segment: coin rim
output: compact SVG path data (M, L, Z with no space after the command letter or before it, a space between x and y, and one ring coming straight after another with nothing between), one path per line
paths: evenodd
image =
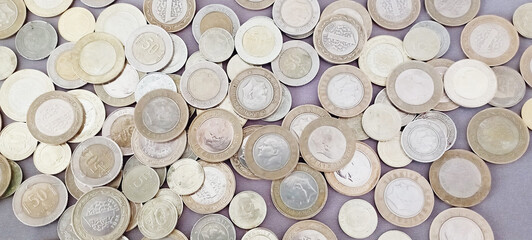
M243 177L252 180L259 180L260 178L256 176L250 171L248 167L243 166L245 165L240 164L239 156L238 154L242 146L240 146L239 150L230 158L230 162L233 167L234 170ZM244 139L250 135L255 131L260 128L264 126L262 125L250 125L243 128L243 136L242 140L244 141Z
M451 111L456 109L460 106L455 103L449 98L450 101L446 103L439 102L433 109L434 110L444 112ZM439 67L445 67L448 69L454 62L455 61L444 58L437 58L426 62L429 64L433 66L434 68ZM448 97L445 91L445 89L443 95ZM443 76L441 78L443 83L444 78Z
M450 18L443 15L439 12L437 10L434 3L435 0L425 0L425 7L427 12L431 18L443 25L453 27L460 26L466 24L476 17L480 9L481 4L481 0L471 0L471 5L469 10L463 15L457 18Z
M158 26L162 28L167 32L177 32L187 27L191 23L193 18L196 11L196 1L192 0L186 0L187 4L187 9L182 19L176 23L170 24L166 24L159 21L155 17L153 13L152 5L154 0L144 0L142 10L143 8L143 13L148 23Z
M13 35L18 32L18 31L23 25L26 19L27 14L25 2L21 0L19 1L15 0L11 0L11 1L17 8L17 12L15 20L12 25L5 29L4 30L0 30L0 39L5 39Z
M314 220L303 220L305 221L300 221L295 223L291 226L288 229L285 233L282 239L283 240L293 240L294 235L295 235L305 230L313 230L318 232L325 236L327 240L337 240L336 234L325 224L321 222Z
M245 190L247 191L242 191L235 195L231 201L228 209L229 217L234 224L239 228L249 230L254 229L261 225L264 221L267 215L267 206L266 202L262 196L258 193L254 191L250 190ZM239 198L243 198L243 194L249 194L253 195L258 198L261 206L258 208L263 208L264 212L260 213L260 216L255 217L255 220L247 220L243 222L239 222L235 215L237 215L238 210L235 209L236 206L233 203Z
M475 223L481 229L483 236L485 240L495 240L494 236L493 231L491 227L487 221L479 214L472 210L464 208L451 208L445 210L437 215L434 219L430 227L429 236L430 240L440 240L439 233L442 226L446 221L452 218L457 217L463 217L467 218Z
M409 15L404 19L400 21L395 22L387 20L380 16L377 10L377 0L367 0L367 8L370 15L374 22L378 25L386 29L391 30L398 30L403 29L407 27L413 23L417 19L420 14L421 8L421 0L411 0L412 6L412 10Z
M299 40L291 40L283 43L281 51L277 57L271 62L271 69L277 79L284 84L290 86L296 87L305 85L311 82L317 75L319 71L320 62L318 54L314 48L309 44L303 41ZM310 57L312 66L308 73L304 76L297 79L291 78L283 74L282 69L279 62L281 57L285 51L293 48L298 48L305 51Z
M185 150L186 146L187 138L187 133L185 129L177 138L170 141L178 141L178 147L174 149L172 153L166 157L158 159L150 156L145 153L141 148L139 141L141 137L144 138L136 129L133 132L131 139L131 145L134 155L137 159L139 161L143 164L150 167L155 168L162 168L170 165L178 160Z

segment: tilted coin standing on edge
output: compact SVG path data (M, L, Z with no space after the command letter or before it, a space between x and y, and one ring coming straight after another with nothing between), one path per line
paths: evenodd
M425 7L429 15L436 21L444 25L449 26L460 26L465 24L472 20L478 13L480 9L481 4L481 0L472 0L456 2L451 2L436 0L425 0Z
M274 2L272 10L272 17L275 23L280 30L287 34L287 36L296 36L305 34L312 31L320 19L320 6L318 0L307 0L303 1L287 0L278 0ZM297 12L299 14L293 14Z
M376 211L374 207L368 202L364 200L360 199L353 199L348 201L343 204L339 211L338 218L339 225L343 232L353 238L360 239L366 238L370 236L376 230L378 222L378 216Z
M524 80L520 73L512 68L505 66L492 67L492 69L497 77L497 89L496 93L494 97L489 103L491 105L496 107L500 107L507 108L512 107L518 104L524 98L526 91L526 85Z
M300 239L311 238L333 240L337 240L335 233L326 225L321 222L314 220L306 220L297 222L290 227L285 233L282 240L287 240Z
M377 144L377 151L380 158L385 164L391 167L396 168L401 168L408 165L413 161L406 154L402 148L400 140L401 138L401 132L399 132L397 136L388 141L379 141Z
M95 27L95 32L105 32L115 36L121 41L124 46L127 42L128 37L133 31L142 26L146 26L147 24L146 20L142 12L137 7L127 3L116 3L104 9L98 16Z
M257 227L262 224L266 216L267 210L267 206L265 201L261 195L253 191L243 191L234 196L229 206L229 215L234 224L240 228L245 229L252 229Z
M41 60L49 56L49 55L55 48L57 46L58 40L57 32L51 24L47 22L39 20L35 20L25 24L17 33L15 40L15 46L19 54L23 57L29 60Z
M34 138L30 132L26 123L20 122L13 122L2 129L0 133L0 153L5 157L10 160L17 161L23 160L27 158L32 155L35 150L37 146L38 141Z
M236 231L234 226L232 222L228 218L223 215L219 214L209 214L199 219L194 225L191 232L190 240L212 239L217 238L228 240L236 240Z
M203 168L196 160L185 158L186 159L181 159L172 164L168 170L167 182L170 189L180 195L190 195L196 192L201 188L204 183L205 177L205 173Z
M187 134L185 130L176 138L172 140L165 142L155 142L148 139L144 137L135 129L131 138L131 143L133 152L138 160L142 163L150 167L155 168L160 168L168 166L178 160L185 150L187 143Z
M122 183L122 191L129 201L136 203L143 203L153 198L157 193L160 185L158 173L153 169L147 166L140 165L132 168L124 175Z
M252 18L247 21L240 27L235 36L235 48L240 57L246 62L253 65L263 65L272 62L281 52L283 44L283 38L281 32L270 17L258 16Z
M243 177L252 180L256 180L261 179L254 174L253 174L247 165L246 161L245 160L245 147L250 135L255 131L263 126L259 125L251 125L243 128L243 138L242 143L238 152L233 155L230 159L231 164L237 173L238 173Z
M421 0L411 0L396 2L393 0L368 0L367 5L368 11L372 18L375 23L384 28L391 30L397 30L404 29L415 21L418 17L420 13L421 7Z
M474 108L482 106L492 100L496 93L497 89L497 79L495 74L489 66L480 61L472 59L465 59L456 62L449 67L444 76L444 87L448 97L455 103L466 108Z
M118 144L124 156L129 156L134 154L131 147L131 137L135 129L134 118L134 108L130 107L117 109L109 114L104 122L101 135L104 137L108 137Z
M48 74L54 84L62 88L69 89L74 89L79 88L83 86L87 83L78 77L74 71L73 67L73 63L71 60L72 53L75 45L76 44L71 42L62 44L52 51L47 61L46 68Z
M184 71L179 84L179 91L187 103L196 108L203 109L211 108L221 103L227 94L228 90L228 78L223 68L211 62L201 62L190 66Z
M168 32L176 32L181 30L188 26L191 22L194 16L194 12L196 11L196 1L192 0L180 0L169 2L162 0L147 0L143 2L143 8L144 14L147 20L151 24L156 25L161 27Z
M176 227L178 219L178 214L176 209L174 205L170 202L164 199L160 198L156 198L151 200L144 204L139 213L138 220L138 227L141 233L146 237L153 239L159 239L168 236Z
M469 236L476 239L493 240L495 239L493 231L488 222L479 214L470 209L462 208L451 208L442 212L436 216L431 225L429 234L430 240L443 240L452 237L458 237Z
M0 155L0 196L4 196L3 195L9 187L11 179L12 171L10 164L6 158Z
M313 105L307 104L305 105L301 105L293 109L287 114L282 123L282 127L284 127L291 131L299 140L303 131L308 124L313 121L321 117L330 117L330 115L327 111L320 107Z
M4 7L14 13L11 15L5 15L1 18L5 21L5 25L0 31L0 39L5 39L11 36L17 32L23 25L26 19L27 12L26 7L24 1L10 0L6 0Z
M447 129L442 126L433 120L423 119L418 119L408 124L401 133L401 145L406 155L416 161L423 163L427 163L434 162L442 156L447 149L448 144L447 137Z
M305 42L296 40L283 42L283 46L281 52L277 58L275 58L271 64L272 71L279 81L289 86L302 86L308 83L314 79L318 73L320 64L319 56L315 49L309 44Z
M139 72L133 68L130 64L126 64L124 69L117 78L107 83L103 84L97 84L93 85L94 91L103 102L111 106L118 107L122 107L130 105L135 102L135 91L140 81Z
M163 69L172 59L174 52L174 47L172 39L168 33L163 29L155 25L147 25L138 28L130 34L125 45L125 55L129 63L137 70L143 72L154 72Z
M448 69L454 62L454 61L447 59L442 58L438 58L427 62L428 64L432 65L442 80L443 81L444 80L444 76ZM433 109L433 110L445 112L447 111L451 111L456 109L460 106L455 103L448 97L446 92L444 90L444 92L439 102Z
M3 199L9 197L14 194L21 184L22 182L23 177L23 173L21 167L14 161L8 160L10 166L11 172L11 179L9 180L9 184L7 188L0 197L0 199Z
M390 140L398 134L400 130L401 126L401 119L398 111L393 107L389 105L382 103L377 103L368 107L364 113L362 117L362 126L364 130L369 137L378 141L386 141Z

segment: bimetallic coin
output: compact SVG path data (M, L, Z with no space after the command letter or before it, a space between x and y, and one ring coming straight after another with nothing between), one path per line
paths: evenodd
M117 78L107 83L103 84L99 84L93 85L94 91L103 102L111 106L117 107L121 107L129 105L135 102L135 91L140 80L139 74L130 64L126 64L124 69Z
M162 69L160 71L164 73L172 73L176 72L182 68L185 64L188 56L188 49L184 41L178 35L174 34L170 34L174 47L174 53L170 63Z
M292 103L292 97L290 91L285 85L281 84L280 83L282 90L282 99L280 104L277 110L271 115L261 120L268 122L275 122L280 120L284 118L288 113L291 109Z
M478 156L488 162L496 164L505 164L513 162L521 158L528 148L530 138L528 128L522 119L512 111L500 108L488 108L477 113L470 121L467 128L467 139L470 147Z
M456 140L457 136L457 129L455 124L453 120L449 116L444 113L436 111L428 111L430 112L423 113L418 115L415 119L416 120L421 119L425 119L433 121L437 124L443 129L447 139L447 143L446 150L449 150L454 144Z
M479 214L471 210L464 208L452 208L444 211L437 215L433 221L430 228L429 239L432 240L441 240L459 237L468 236L473 239L494 240L495 238L492 229L487 221Z
M37 146L37 139L34 138L30 132L26 123L18 122L13 122L2 129L0 133L0 153L8 159L10 160L17 161L23 160L27 158L32 155L35 150Z
M441 41L436 31L433 30L426 27L421 27L413 28L413 26L405 36L403 40L403 45L408 56L416 60L423 61L427 61L436 57L440 51Z
M243 138L241 146L237 153L230 158L230 160L231 164L237 173L238 173L245 178L253 180L256 180L261 179L252 173L247 165L245 158L245 147L250 135L255 131L263 126L259 125L251 125L243 128Z
M288 41L284 43L280 54L271 64L272 71L281 82L289 86L302 86L312 81L318 72L320 64L319 57L315 49L309 44L302 41L295 40L291 41Z
M205 178L205 173L203 168L196 160L190 159L181 159L171 165L168 171L167 181L169 188L179 195L190 195L198 191L202 186L204 182Z
M143 10L147 20L151 24L156 25L161 27L165 30L169 32L176 32L181 30L188 26L192 20L194 16L194 12L196 11L196 1L190 0L177 0L168 2L163 0L147 0L143 2Z
M66 40L71 42L75 42L84 36L95 31L95 19L93 15L90 11L85 8L79 7L73 7L64 12L60 17L58 21L58 30L60 35Z
M102 136L106 137L111 139L118 144L124 156L129 156L134 154L131 147L131 137L135 129L134 118L133 116L134 112L134 108L130 107L125 108L121 108L114 111L108 116L103 125L102 130Z
M417 28L426 28L431 30L434 31L437 35L439 39L440 43L439 47L439 51L436 56L436 58L442 57L448 50L450 46L450 35L448 31L445 27L438 23L433 21L421 21L412 26L412 29Z
M338 217L338 221L342 231L351 237L357 239L361 239L369 237L372 233L376 230L378 222L378 218L377 213L375 209L371 204L364 200L360 199L353 199L348 201L343 204L339 211Z
M321 117L330 117L328 112L322 108L318 107L314 105L300 105L289 112L283 120L282 125L284 127L291 131L299 140L301 134L308 124L317 119Z
M442 0L425 0L425 6L428 13L433 19L442 24L448 26L458 26L466 24L474 18L480 10L481 0L452 1L451 2Z
M277 27L271 18L261 16L252 18L245 22L239 29L235 36L235 48L240 57L246 62L255 65L263 65L272 62L281 52L283 44L283 40L281 32Z
M492 68L492 69L496 76L497 80L497 91L493 99L488 103L491 105L497 107L502 107L507 108L512 107L518 104L524 98L526 90L526 85L524 80L520 73L512 68L505 66L500 66Z
M433 210L434 204L434 195L430 185L426 179L418 173L414 171L406 169L396 169L385 174L378 183L375 190L375 204L381 216L386 220L396 226L408 228L417 226L427 220Z
M14 194L19 187L21 183L23 178L23 174L22 170L18 164L14 161L12 161L8 160L11 172L11 179L9 180L9 184L8 186L0 197L0 199L3 199L9 197Z
M282 240L310 239L329 240L337 240L335 233L326 225L321 222L313 220L306 220L297 222L290 227L283 236Z
M44 143L40 143L37 147L34 153L33 158L33 162L38 171L45 174L54 175L59 173L63 171L67 168L70 163L71 153L71 149L69 145L65 143L60 145L51 145Z
M230 8L224 5L220 4L209 4L199 10L194 17L192 24L192 32L195 39L199 44L201 36L209 29L212 28L220 28L224 29L228 32L234 37L238 30L240 26L240 22L238 17L234 11Z
M101 130L105 119L106 114L104 105L100 99L93 93L87 90L79 89L81 90L72 90L67 92L77 98L83 107L85 119L81 131L73 138L68 141L71 143L78 143L90 138L94 136Z
M132 149L137 159L142 163L150 167L155 168L162 168L168 166L177 161L184 151L187 143L187 135L185 130L176 138L167 142L155 142L148 139L144 137L135 129L132 135L131 140Z
M10 184L12 172L11 166L7 159L4 157L0 155L0 196L3 196Z
M229 215L231 219L237 227L244 229L252 229L258 227L264 220L266 216L267 210L267 206L265 201L261 195L253 191L243 191L234 196L229 206Z
M57 233L60 240L79 240L79 239L76 235L73 229L72 221L73 215L74 206L70 206L65 210L61 216L58 221L57 228Z
M142 203L147 201L153 198L157 193L160 185L159 178L157 172L153 169L147 166L142 165L131 168L124 176L122 183L122 191L127 198L131 201L135 203Z
M219 214L212 214L201 217L195 224L192 229L190 239L191 240L213 239L218 238L226 240L236 240L236 231L234 226L228 218L223 215Z
M398 230L391 230L382 234L378 239L379 240L412 240L410 237L410 236L403 232Z
M124 175L128 173L128 171L139 165L144 165L144 163L140 162L135 155L133 155L127 160L126 161L123 168L123 173ZM162 186L166 179L166 174L167 176L166 169L167 168L162 167L160 168L153 168L156 172L158 174L160 185Z
M174 205L176 209L178 214L178 218L182 215L183 211L183 202L181 197L175 192L169 188L161 188L157 193L154 198L160 198L168 201Z
M0 39L4 39L9 37L16 33L23 25L26 18L26 6L24 1L11 0L5 0L3 5L3 9L12 14L5 14L0 17L2 24L0 30Z
M530 15L531 13L532 15L532 4L530 3L525 3L517 8L514 13L513 16L512 20L513 24L518 32L523 36L526 38L532 38L532 29L528 24L528 19Z
M19 221L28 226L37 227L49 224L56 220L66 208L68 199L68 193L62 181L56 177L43 174L39 174L26 179L15 193L13 199L13 212Z
M208 61L217 62L222 62L230 58L234 51L234 43L233 36L226 29L214 27L206 30L201 36L199 43L199 49L202 54Z
M71 61L72 51L76 43L64 43L52 51L47 61L46 69L49 76L54 83L56 85L62 88L69 89L73 89L78 88L83 86L87 83L79 78L76 74L73 69L73 62Z
M408 61L409 59L404 49L402 40L392 36L384 35L380 35L372 38L367 41L363 48L358 61L360 69L369 77L372 83L381 86L385 86L387 78L395 68L402 63Z
M208 62L201 62L188 67L184 71L179 84L179 90L186 102L196 108L204 109L211 108L221 103L227 94L228 90L228 79L226 74L222 68L214 63ZM210 86L207 88L204 86Z
M332 15L340 14L347 15L355 19L362 24L366 32L366 37L370 36L372 32L373 22L366 8L358 2L346 0L339 0L331 3L322 11L321 18L323 18Z
M171 90L177 92L177 86L174 81L169 75L163 73L156 72L150 73L144 76L141 80L137 85L136 89L134 92L136 102L139 102L142 97L148 93L155 90L160 89L166 89Z
M10 76L15 70L17 66L17 62L18 63L16 54L9 48L4 46L0 46L0 62L4 63L0 66L0 80L3 80Z
M442 80L443 82L444 76L445 74L448 69L454 62L454 61L448 59L444 59L440 58L441 59L434 59L428 62L427 63L433 66L436 71ZM451 111L456 109L460 106L456 104L447 96L447 95L445 91L441 98L439 102L433 109L433 110L446 112L444 111Z
M355 137L356 140L361 141L368 139L369 137L365 132L363 129L362 124L362 119L363 113L360 114L349 118L338 118L339 120L343 122L350 128L351 132Z
M427 163L434 162L442 156L447 149L448 144L447 137L447 128L443 125L427 119L418 119L408 124L404 129L401 135L401 145L406 155L416 161L423 163Z
M243 235L242 240L254 240L258 239L267 240L278 240L278 239L275 233L272 231L268 229L260 227L256 228L254 228L248 231Z
M252 10L260 10L265 9L272 5L275 1L276 0L236 0L237 3L241 6L247 9Z
M95 30L97 32L105 32L115 36L125 45L130 34L135 30L140 27L147 25L146 20L142 12L136 7L130 4L124 3L116 3L104 9L99 15L96 21Z
M398 134L400 130L401 126L401 119L398 111L393 107L389 105L382 103L375 103L367 108L362 117L362 126L364 130L369 137L378 141L386 141L390 140Z
M82 239L92 239L111 240L118 239L125 232L129 222L131 213L129 203L127 199L122 193L115 189L110 187L99 187L88 192L79 199L74 208L73 217L72 222L75 234Z
M388 141L379 141L377 144L377 151L380 158L385 164L391 167L396 168L401 168L406 166L412 162L412 159L409 158L404 151L401 145L401 131L395 137Z
M116 0L81 0L81 2L88 6L92 8L102 8L109 5L115 1Z
M289 36L292 35L298 36L312 31L320 19L320 6L318 0L307 0L303 1L291 0L279 0L274 2L272 10L272 17L278 28Z
M405 1L397 2L393 0L369 0L367 3L367 7L370 15L375 23L384 28L391 30L397 30L404 29L415 21L418 17L420 13L421 4L421 0L409 0Z
M456 62L449 67L444 76L444 85L445 91L450 99L458 105L468 108L474 108L482 106L492 100L496 93L497 89L497 79L495 74L491 68L481 61L470 59L465 59Z
M125 55L129 63L137 70L143 72L154 72L160 70L169 64L172 59L174 52L174 47L171 36L163 29L155 25L147 25L138 28L130 34L125 45Z

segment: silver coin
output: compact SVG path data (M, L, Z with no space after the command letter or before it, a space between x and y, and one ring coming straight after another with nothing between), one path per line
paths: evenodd
M453 120L446 114L441 112L435 111L428 111L430 112L423 113L418 115L414 120L425 119L433 121L439 125L442 130L443 128L447 139L447 143L446 150L449 150L454 144L456 140L457 136L457 129L455 124Z
M439 58L445 54L448 50L450 46L450 35L448 31L445 27L438 23L433 21L423 21L416 23L411 29L422 27L427 28L431 30L436 33L440 40L440 48L438 53L435 58Z
M227 63L226 67L226 71L228 76L231 81L236 78L237 75L243 71L251 68L254 67L254 66L242 60L242 58L237 54L235 54Z
M150 73L143 77L138 84L134 94L135 94L135 101L137 102L146 94L154 90L161 89L166 89L171 90L177 92L177 87L174 81L171 77L166 74L162 73Z
M125 54L128 61L134 68L142 72L153 72L161 69L168 65L172 59L174 52L174 47L171 36L162 28L154 25L146 25L138 28L130 34L125 46Z
M81 2L90 7L95 8L101 8L109 5L115 1L116 0L81 0Z
M87 82L84 81L77 76L72 68L71 57L71 52L76 44L72 42L68 42L61 45L52 51L47 61L46 69L49 76L52 80L54 84L62 88L69 89L75 89L84 86Z
M497 78L497 91L493 99L488 103L491 105L497 107L502 107L507 108L512 107L518 104L525 97L526 87L524 79L521 74L512 68L505 66L499 66L492 68Z
M124 176L133 168L137 166L144 165L143 163L138 160L136 156L132 156L124 163L123 174ZM164 183L165 182L167 173L166 168L162 167L163 168L153 168L156 172L159 178L160 185L161 187Z
M180 83L179 90L186 102L193 107L202 109L211 108L221 103L227 94L229 82L225 71L219 66L214 63L208 62L200 62L189 67L183 72Z
M413 120L416 116L415 114L410 114L402 111L398 109L392 104L388 97L386 92L386 88L384 88L378 93L377 94L375 97L374 103L381 103L389 105L397 109L397 110L399 113L401 120L401 125L404 126L405 126Z
M103 101L112 106L126 106L131 104L135 102L134 95L135 91L140 80L139 72L133 68L130 64L126 64L124 69L118 77L114 80L101 85L94 85L95 91Z
M192 22L192 32L195 40L199 43L201 37L204 32L208 29L214 27L221 27L228 31L234 37L236 33L240 26L240 21L237 14L230 8L221 4L209 4L198 11L195 16Z
M172 40L174 48L174 51L173 56L169 64L162 69L160 71L164 73L174 73L180 70L185 64L187 60L188 54L188 50L186 45L182 38L174 34L170 34L170 36Z
M269 122L273 122L278 121L285 117L291 109L292 105L292 98L291 94L289 90L285 85L281 84L280 84L282 88L282 98L280 106L277 109L274 113L266 118L262 119L264 121Z
M284 32L288 35L296 36L305 34L313 30L320 18L320 6L318 0L278 0L273 3L272 14L273 20L280 30Z
M191 231L190 240L220 239L227 240L236 240L236 231L234 226L232 222L228 218L223 215L219 214L211 214L202 217L195 223Z
M318 54L314 48L309 44L305 42L295 40L297 41L289 41L284 43L280 54L271 64L272 71L281 82L289 86L301 86L307 84L315 78L319 70L320 62Z
M407 156L418 162L427 163L433 162L440 158L443 155L447 148L447 140L445 132L440 125L431 120L419 119L408 124L404 129L401 135L401 145Z
M210 28L205 31L202 35L199 42L199 47L200 51L205 58L210 61L215 62L222 62L230 58L234 51L234 41L233 36L229 32L222 28Z
M57 46L58 40L57 32L51 24L47 22L39 20L35 20L25 24L18 32L15 39L15 46L19 54L25 58L29 60L40 60L48 57L55 48Z
M63 213L58 222L57 226L57 230L58 236L60 240L79 240L79 239L75 234L72 224L72 219L73 215L74 205L66 209Z

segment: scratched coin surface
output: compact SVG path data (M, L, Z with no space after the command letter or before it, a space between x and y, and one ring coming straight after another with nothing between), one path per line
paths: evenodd
M135 129L131 138L131 143L133 152L138 160L142 163L150 167L155 168L160 168L168 166L178 160L185 150L187 143L187 135L185 130L176 138L172 140L165 142L155 142L148 139L144 137Z
M129 156L133 154L131 146L131 137L135 129L133 113L134 113L134 108L130 107L125 108L121 108L117 109L109 114L105 120L102 129L102 136L106 137L111 139L118 144L124 156Z
M35 20L24 24L17 33L15 40L15 46L19 54L23 57L29 60L41 60L49 56L50 54L55 48L57 46L58 40L57 32L51 24L47 22L39 20Z
M202 217L195 223L192 229L190 238L191 240L214 239L218 238L226 240L236 240L236 231L234 226L232 222L228 218L223 215L219 214L211 214Z
M127 198L131 201L135 203L142 203L147 201L153 198L157 193L160 185L159 178L157 172L153 169L147 166L140 165L132 168L124 175L122 183L122 191Z
M151 200L144 204L139 213L138 223L138 227L141 233L146 237L153 239L159 239L164 237L168 235L175 229L178 219L178 214L176 209L174 205L170 202L164 199L160 198L156 198Z
M430 240L440 240L458 238L465 236L467 236L473 239L491 240L495 239L493 231L491 227L484 217L472 210L464 208L451 208L442 212L436 216L431 225L429 234Z
M252 191L243 191L234 196L229 206L229 215L234 224L240 228L245 229L252 229L258 227L264 220L266 216L267 210L267 206L265 201L261 195L256 192Z
M141 165L145 165L145 164L139 161L135 155L133 155L127 160L126 161L123 168L123 175L126 175L128 172L130 170L137 166ZM158 174L160 185L161 185L165 182L167 173L166 170L167 169L163 167L161 168L153 168L156 172Z
M353 199L348 201L343 204L339 211L338 218L339 224L342 231L348 235L353 238L360 239L367 238L376 230L378 222L378 216L376 211L374 207L368 202L364 200L360 199Z
M297 222L290 227L285 233L282 240L293 240L306 239L327 240L337 240L335 233L326 225L321 222L314 220L306 220Z
M278 79L281 82L289 86L301 86L307 84L315 78L318 72L320 64L319 57L315 49L309 44L305 42L297 40L283 42L283 46L280 54L271 64L272 71Z
M176 162L172 164L168 170L167 180L169 188L175 192L180 195L190 195L194 193L200 189L204 183L205 178L206 178L204 169L196 160L190 159L184 158L186 159L181 159Z
M473 19L478 13L480 9L481 4L481 0L450 1L440 0L425 0L425 5L427 12L433 19L442 24L448 26L458 26L463 25L467 23Z
M35 150L37 146L38 141L34 138L30 132L26 123L20 122L14 122L4 127L0 133L0 153L8 159L10 160L17 161L23 160L27 158L32 155Z
M303 131L308 124L317 119L321 117L330 117L330 115L327 111L320 107L313 105L301 105L291 110L286 116L283 120L282 126L288 129L299 139Z
M33 161L34 165L40 172L45 174L54 175L59 173L65 170L70 163L71 153L71 149L69 145L65 143L60 145L52 145L44 143L40 143L37 147L34 153L33 157Z
M160 70L166 66L172 59L174 51L174 46L171 37L165 30L158 26L154 25L147 25L138 28L130 34L125 45L125 56L130 64L139 71L144 72L154 72Z
M199 42L199 47L200 51L205 58L209 61L216 62L222 62L229 59L234 51L234 40L232 35L226 30L222 28L208 28L201 36Z
M397 2L393 0L369 0L367 3L367 7L370 15L375 23L384 28L391 30L395 30L404 29L415 21L418 17L420 13L421 7L421 0L409 0Z
M201 62L188 67L184 71L179 84L179 91L187 103L196 108L203 109L211 108L221 103L227 94L228 90L228 80L227 75L223 69L223 68L211 62ZM207 85L211 87L208 88L204 87Z
M162 27L165 30L169 32L176 32L181 30L188 26L192 20L196 11L196 1L190 0L178 0L174 1L156 0L147 0L143 2L143 10L146 18L149 23Z
M105 32L115 36L125 45L130 34L139 27L147 25L146 19L141 11L136 6L126 3L116 3L104 9L98 16L95 27L95 32Z

